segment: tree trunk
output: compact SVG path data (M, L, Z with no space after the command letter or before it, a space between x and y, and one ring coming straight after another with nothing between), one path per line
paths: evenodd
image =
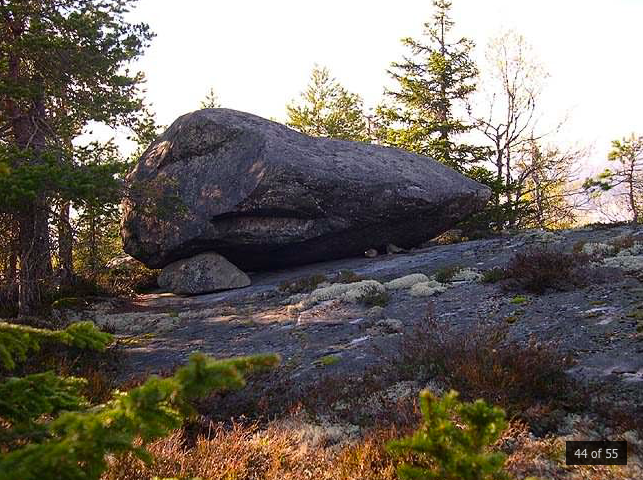
M46 296L46 291L51 284L52 270L49 239L49 207L46 194L38 190L34 192L35 199L25 201L15 212L18 228L19 266L19 273L18 312L20 316L30 316L38 313ZM29 165L39 165L42 161L42 154L46 146L45 134L41 126L45 118L45 108L42 98L36 98L28 112L21 112L15 104L11 104L14 116L12 127L17 146L25 151L28 157L22 161Z
M51 263L49 243L48 220L48 211L46 202L43 196L39 196L37 199L24 206L18 215L20 264L19 277L19 316L27 316L36 315L44 300L51 275Z
M634 159L630 159L630 163L627 175L628 193L628 198L632 212L633 216L633 223L638 224L640 219L639 214L638 207L635 196L635 173L636 163Z
M92 281L96 282L96 278L98 274L98 244L97 239L96 216L94 207L89 207L89 232L90 236L89 241L89 257L90 269Z
M65 202L61 207L58 220L58 235L60 266L60 285L64 287L68 287L72 285L74 276L73 265L73 236L70 221L70 202Z

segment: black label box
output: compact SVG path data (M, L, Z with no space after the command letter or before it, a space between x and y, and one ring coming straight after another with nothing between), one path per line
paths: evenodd
M566 465L627 465L627 441L566 441Z

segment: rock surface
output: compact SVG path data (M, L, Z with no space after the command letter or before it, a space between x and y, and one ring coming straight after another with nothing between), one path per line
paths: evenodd
M189 259L176 261L165 267L158 278L158 283L161 288L167 289L176 294L187 295L194 295L249 286L251 282L248 276L218 254L211 252L197 255Z
M448 229L461 219L481 209L490 197L489 189L428 158L391 148L363 143L308 137L277 123L246 113L225 109L206 109L182 116L148 149L129 178L133 193L124 203L123 239L126 251L150 267L158 268L205 251L216 251L242 269L255 271L360 255L370 247L385 251L388 243L403 248L412 247Z
M316 359L329 355L341 356L341 362L323 367L324 373L335 373L347 378L387 361L382 352L393 355L398 351L401 336L413 334L413 330L430 312L441 324L465 331L479 323L508 326L508 339L520 342L553 342L575 359L572 375L614 385L624 395L637 395L643 400L643 275L623 272L623 278L568 291L526 296L526 301L516 305L514 292L505 291L500 284L475 281L451 281L429 297L413 295L414 282L429 277L442 268L457 265L481 272L504 266L518 252L543 242L569 252L583 244L607 244L626 235L643 245L643 227L563 231L554 236L537 232L431 247L397 255L347 259L252 275L252 285L247 288L191 297L151 294L132 300L108 300L89 310L67 312L70 319L92 319L102 326L109 326L126 339L134 335L127 345L130 375L166 371L186 362L195 350L220 358L264 352L277 352L292 367L291 376L299 383L317 381L321 375ZM317 302L301 301L295 306L291 294L280 289L282 284L316 275L332 276L348 269L363 278L402 288L386 288L391 300L383 307L371 307L337 298ZM382 328L388 318L402 321L402 334L397 323L391 328ZM639 259L637 255L606 257Z

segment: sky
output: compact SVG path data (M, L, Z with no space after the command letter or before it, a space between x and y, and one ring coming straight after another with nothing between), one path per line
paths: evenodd
M168 124L180 115L196 109L211 87L218 93L222 106L250 112L268 118L285 119L285 105L297 97L306 86L314 63L325 66L346 88L362 96L367 107L376 106L381 99L384 86L391 84L386 71L392 61L399 60L406 51L400 43L402 37L421 37L424 22L431 18L432 6L430 0L327 0L316 2L301 0L236 0L224 2L208 0L141 0L128 19L148 23L157 36L137 66L147 77L147 98L152 103L161 123ZM545 87L542 112L544 122L554 123L567 113L570 119L556 141L594 146L591 161L595 166L603 165L611 140L636 132L643 134L642 50L643 46L643 0L453 0L452 18L456 23L455 33L472 39L476 44L475 59L482 60L487 41L505 29L512 29L524 35L550 76Z

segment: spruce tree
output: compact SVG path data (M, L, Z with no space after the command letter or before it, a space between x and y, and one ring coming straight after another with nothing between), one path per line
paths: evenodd
M426 390L420 393L420 404L423 417L423 424L412 436L390 442L388 446L389 451L397 455L415 453L414 461L401 464L398 469L398 477L403 480L425 479L430 480L509 480L509 476L504 470L505 455L501 453L489 451L489 447L499 439L507 424L504 411L497 407L491 406L482 400L478 400L472 403L459 402L457 392L453 391L446 393L442 399L435 397L430 391Z
M218 95L213 87L211 87L208 92L204 98L200 103L200 108L220 108L221 106L220 100Z
M425 35L427 42L406 37L401 41L412 53L401 62L394 62L389 73L398 85L397 90L386 91L386 96L393 102L378 107L379 142L431 157L461 172L465 171L468 166L484 158L487 150L481 147L459 142L458 137L470 131L474 127L460 118L467 110L467 101L476 88L478 71L470 55L474 45L467 37L451 42L450 37L454 23L450 16L451 2L446 0L433 0L435 11L431 22L425 23Z
M18 226L19 286L19 312L25 315L34 314L45 298L52 274L49 227L53 201L63 191L70 198L92 195L103 187L102 177L97 181L78 164L70 159L73 155L69 148L74 135L91 121L112 125L133 126L142 107L139 87L143 79L141 74L129 72L125 66L140 56L152 37L147 25L128 23L124 16L137 0L5 0L0 3L0 24L4 33L0 38L0 113L0 183L10 187L0 191L0 210L10 215Z
M85 380L71 377L59 377L51 372L33 374L22 377L12 377L7 374L31 352L38 349L44 342L57 342L82 348L103 350L112 342L112 336L97 330L91 322L75 323L61 331L43 330L0 322L0 480L98 480L107 466L106 459L108 455L131 453L146 461L151 459L144 445L168 434L174 429L179 428L185 418L193 413L189 400L205 397L213 392L244 387L244 374L274 366L280 359L274 355L260 355L220 360L211 359L199 354L193 354L188 364L177 370L173 376L164 378L152 377L141 385L127 392L115 392L112 400L101 405L91 406L81 394Z
M363 102L359 95L349 92L334 78L330 74L328 68L315 66L312 71L309 84L305 92L301 93L301 101L298 105L294 102L286 106L288 118L286 124L292 128L311 136L360 141L365 141L367 137L366 124L363 112Z

